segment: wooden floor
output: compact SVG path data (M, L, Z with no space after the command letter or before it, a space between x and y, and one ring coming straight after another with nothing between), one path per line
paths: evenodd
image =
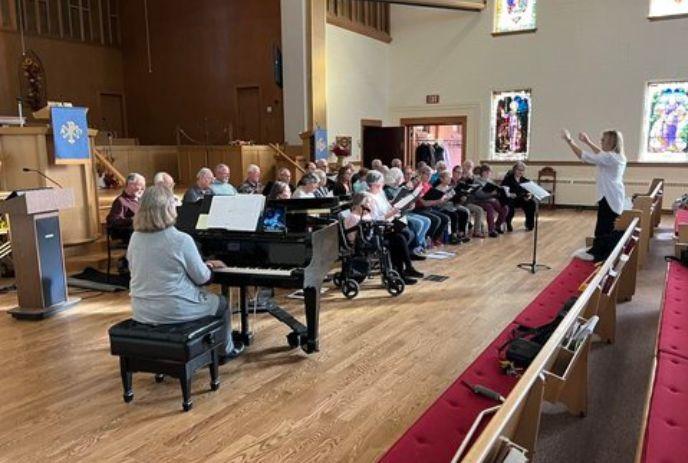
M134 375L134 402L123 404L118 361L109 354L107 327L130 316L127 294L103 295L82 301L76 308L40 322L19 322L4 314L0 318L0 418L0 462L44 461L55 462L90 461L329 462L374 462L514 317L570 260L570 255L593 229L593 212L556 211L542 213L539 259L554 269L533 275L515 268L517 263L530 260L532 234L522 231L522 221L516 222L520 230L498 239L476 240L459 248L456 259L419 263L423 272L451 276L445 283L421 282L396 299L379 289L365 290L352 302L333 289L324 295L321 314L321 352L311 355L286 348L287 328L267 316L258 315L256 341L242 357L220 368L222 384L218 392L210 392L207 369L196 375L193 385L194 410L182 413L179 383L169 379L158 385L149 374ZM0 295L0 310L5 311L17 303L14 294ZM302 318L302 311L292 302L284 304Z

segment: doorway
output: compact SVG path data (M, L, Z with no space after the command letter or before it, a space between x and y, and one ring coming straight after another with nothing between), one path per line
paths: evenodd
M122 94L114 93L100 93L100 102L101 120L99 126L100 132L109 132L113 138L126 138L127 134L126 125L124 103L124 98Z
M361 162L363 166L370 168L373 159L380 159L384 165L390 165L393 158L404 159L405 141L405 131L403 127L382 127L382 122L378 120L361 120L362 137L361 156Z
M245 87L236 87L236 93L237 97L236 104L236 118L237 124L235 137L241 140L250 141L257 143L262 142L262 132L260 87L256 86L247 86Z
M453 116L451 117L442 117L402 119L400 124L405 128L407 161L413 166L422 161L429 165L433 166L440 161L444 161L449 170L465 161L467 118L463 116Z

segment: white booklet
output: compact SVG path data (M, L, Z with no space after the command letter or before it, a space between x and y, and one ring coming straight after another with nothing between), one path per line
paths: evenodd
M520 186L532 194L534 198L540 201L550 196L551 196L549 192L533 181L531 181L524 183L520 184Z
M411 192L392 205L398 210L402 210L408 206L417 199L420 194L422 188L423 187L419 186Z
M265 202L265 197L261 194L239 194L232 196L213 196L212 201L207 220L207 228L218 228L230 231L256 231L260 217L264 208Z

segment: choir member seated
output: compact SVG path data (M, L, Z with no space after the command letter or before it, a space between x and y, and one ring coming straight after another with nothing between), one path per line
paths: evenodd
M335 196L340 196L349 195L352 193L351 178L353 171L347 166L340 167L336 178L334 187L332 191Z
M315 174L310 173L303 176L300 182L300 184L296 189L292 195L292 199L309 198L315 198L315 192L319 187L320 182L318 178Z
M207 196L211 196L214 194L211 187L214 177L212 172L208 167L203 167L198 171L196 178L196 184L190 187L186 192L182 200L183 203L195 203Z
M155 174L153 181L154 185L158 185L163 186L167 188L174 193L175 182L172 176L165 172L159 172ZM175 195L175 202L177 206L181 206L181 202Z
M263 190L263 186L261 183L261 172L260 167L254 164L250 164L247 169L247 175L246 180L242 183L238 189L238 192L244 194L262 194Z
M318 198L333 196L332 192L328 187L328 179L325 171L318 169L313 173L319 180L318 188L314 192L315 197Z
M513 231L512 221L515 213L515 208L519 208L523 209L526 218L525 223L526 230L530 231L534 229L535 211L535 202L530 193L520 185L529 181L524 175L526 168L524 163L519 161L513 167L505 176L501 183L502 187L509 187L509 212L507 216L507 231Z
M479 176L475 177L475 181L480 187L474 194L477 204L486 211L489 232L489 236L495 238L500 234L504 233L502 228L506 221L509 209L508 205L504 205L500 200L500 188L491 180L492 170L488 164L483 164L475 169L479 172Z
M329 169L329 165L326 159L320 159L316 161L316 165L319 170L323 171L327 179L325 187L330 191L334 191L335 181L335 175L331 174Z
M289 197L295 190L295 186L291 182L291 172L287 167L283 167L278 170L277 175L276 181L269 181L265 186L262 192L263 196L270 196L272 190L274 185L278 181L287 184L289 188Z
M109 239L121 242L125 247L128 243L133 231L133 219L139 209L139 201L145 189L145 178L139 174L135 173L130 173L126 178L125 186L123 191L114 201L106 218L106 222L107 232ZM118 273L125 274L128 270L128 264L126 258L122 257L118 263Z
M145 178L139 174L135 173L130 173L126 178L126 183L123 191L114 201L106 218L106 224L111 238L117 240L128 242L132 232L133 219L139 208L139 201L145 189Z
M282 200L291 198L292 192L289 184L281 181L274 181L272 185L271 189L268 195L268 200Z
M131 274L130 291L134 322L157 325L192 321L209 316L222 317L228 334L225 351L221 357L220 364L236 356L243 350L243 345L233 345L231 331L231 320L226 299L206 290L203 286L211 280L212 274L211 269L225 266L221 261L203 261L191 236L174 228L177 213L172 192L167 187L153 186L143 194L139 211L134 219L134 230L127 252Z
M229 167L225 164L220 163L214 168L214 179L210 186L214 195L223 196L237 195L237 190L229 181L231 172Z
M472 196L471 191L473 187L473 181L464 177L464 169L462 165L456 165L452 170L451 184L457 194L453 199L454 203L462 206L469 210L473 219L473 237L480 238L484 238L486 234L484 220L485 212L482 208L471 201Z

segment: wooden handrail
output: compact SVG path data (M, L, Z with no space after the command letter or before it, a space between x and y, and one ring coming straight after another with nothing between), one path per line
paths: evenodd
M107 158L95 148L93 148L93 152L98 162L102 163L105 167L108 170L114 175L120 185L125 186L126 182L125 176L121 174Z
M495 414L462 461L466 463L482 463L487 461L501 435L507 431L506 427L516 415L540 375L549 367L561 343L573 324L582 313L592 296L608 273L613 269L627 242L631 237L639 223L639 219L634 218L610 255L546 343L506 399L499 411Z
M660 193L663 188L663 183L664 183L663 179L655 179L656 183L654 190L653 189L649 195L651 198L655 199L660 196Z
M308 172L291 158L281 150L277 144L268 144L268 146L274 150L277 154L284 158L287 162L291 164L298 170L303 174L307 174Z

